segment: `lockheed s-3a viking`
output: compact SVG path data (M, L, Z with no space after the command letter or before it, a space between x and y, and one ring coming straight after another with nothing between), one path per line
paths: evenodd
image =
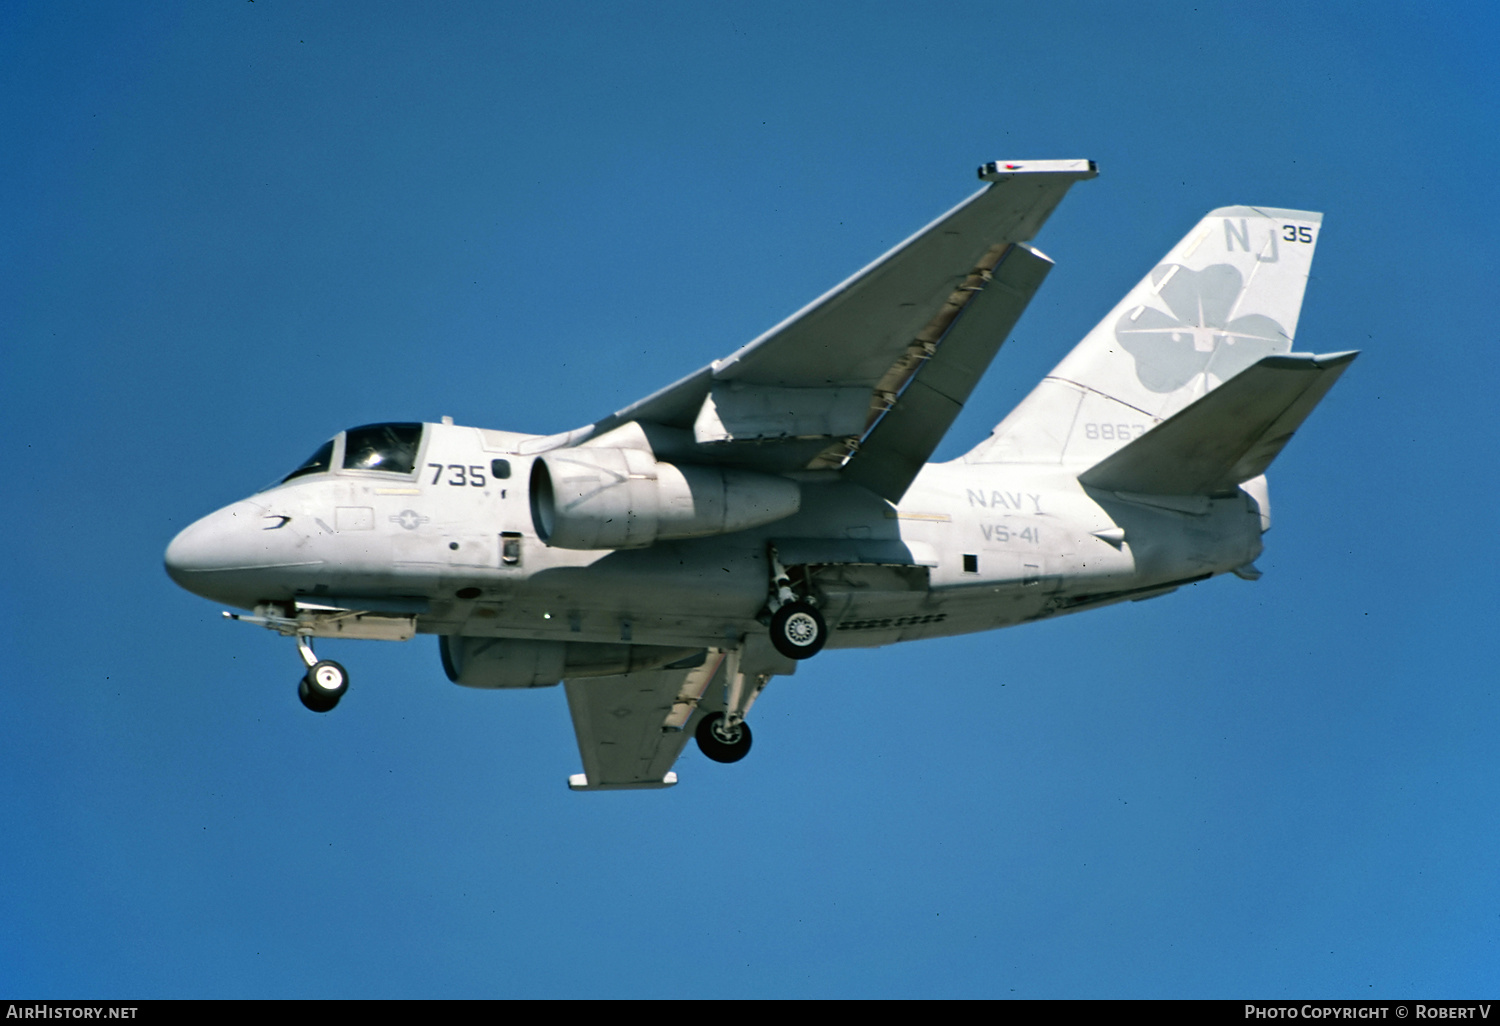
M329 712L350 686L344 667L314 655L313 638L403 639L437 634L444 671L458 685L496 689L564 685L583 764L568 784L578 790L665 787L677 782L672 768L689 734L711 760L737 762L751 747L748 713L769 681L826 648L867 647L992 629L1159 595L1224 572L1251 579L1271 517L1265 469L1356 355L1291 352L1321 214L1251 206L1217 208L1200 221L979 445L950 463L926 463L1053 264L1029 243L1074 182L1096 176L1090 160L987 163L980 191L740 350L595 423L549 437L442 423L383 423L349 429L326 442L279 484L211 514L183 530L166 549L167 572L188 591L247 611L229 615L294 638L306 669L298 690L304 706Z

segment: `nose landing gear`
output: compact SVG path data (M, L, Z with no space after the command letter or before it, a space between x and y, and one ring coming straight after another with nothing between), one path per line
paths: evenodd
M313 712L324 713L333 709L348 689L349 677L344 667L336 661L317 659L307 635L297 635L297 642L299 653L309 669L298 685L298 696L304 706Z
M315 600L309 597L285 601L262 601L251 615L224 611L223 616L231 620L258 625L294 639L307 671L298 684L299 701L311 711L323 713L333 710L348 689L349 673L341 664L331 660L319 660L312 648L312 637L341 635L352 638L406 641L415 635L418 611L378 612L358 608L336 600ZM420 601L421 610L425 612L425 601Z

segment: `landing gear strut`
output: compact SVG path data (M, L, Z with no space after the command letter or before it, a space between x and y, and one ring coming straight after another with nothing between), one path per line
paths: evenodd
M307 635L297 635L297 642L300 656L309 668L299 683L298 696L304 706L311 711L324 713L333 709L348 689L349 677L344 667L336 661L317 659Z
M732 763L743 759L751 749L752 735L745 718L754 702L771 678L772 674L751 669L749 673L741 669L746 646L746 639L741 639L739 645L725 654L721 672L716 666L714 674L722 672L724 679L724 711L715 711L702 717L695 730L695 737L702 753L711 760L722 763Z
M789 574L780 561L775 545L770 543L767 550L773 576L769 606L771 611L770 636L773 645L782 655L795 660L807 659L821 651L828 638L828 628L821 614L809 599L799 598L792 589Z

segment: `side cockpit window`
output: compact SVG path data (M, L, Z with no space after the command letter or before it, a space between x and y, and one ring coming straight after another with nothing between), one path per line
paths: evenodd
M282 483L304 475L326 472L331 469L331 465L335 440L330 440L317 449L315 453L296 469L282 479Z
M353 428L347 431L343 469L368 470L405 474L409 474L415 469L422 433L423 425L419 423L386 423Z

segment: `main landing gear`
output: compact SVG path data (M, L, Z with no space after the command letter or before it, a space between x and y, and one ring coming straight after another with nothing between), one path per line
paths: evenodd
M828 629L822 615L809 599L799 598L792 589L789 574L780 561L774 544L769 544L768 554L773 576L770 597L767 604L771 612L770 637L773 645L782 655L795 660L807 659L821 651L828 638Z
M774 646L782 655L799 660L809 658L821 650L827 639L827 629L825 621L817 609L808 603L798 601L784 604L773 614L770 625L771 640Z
M743 720L727 721L723 713L716 712L702 718L696 730L695 737L699 748L707 758L720 763L732 763L743 759L749 752L752 742L751 729Z
M764 643L756 639L741 639L738 646L723 653L722 664L717 661L707 664L708 677L695 693L701 696L703 688L722 673L724 684L724 709L706 714L699 721L695 729L695 738L702 753L711 760L721 763L733 763L742 759L749 753L752 743L752 734L745 718L754 702L771 678L772 673L763 671L763 661L770 654L763 651ZM760 656L750 655L751 663L747 666L744 661L748 650L762 649Z
M709 759L721 763L738 762L749 753L753 737L745 718L754 702L775 672L792 672L764 650L764 643L756 638L741 638L735 647L727 651L723 668L725 692L724 710L703 716L694 731L699 750ZM768 543L767 553L771 571L770 593L765 607L769 615L769 641L783 658L798 660L810 658L823 648L829 636L826 623L811 597L800 597L794 589L790 575L780 560L774 543ZM808 590L805 575L802 589ZM703 682L696 694L702 695Z
M298 687L298 696L304 706L313 712L326 713L335 707L348 689L349 677L344 667L336 661L317 659L307 636L297 635L298 651L308 668Z

